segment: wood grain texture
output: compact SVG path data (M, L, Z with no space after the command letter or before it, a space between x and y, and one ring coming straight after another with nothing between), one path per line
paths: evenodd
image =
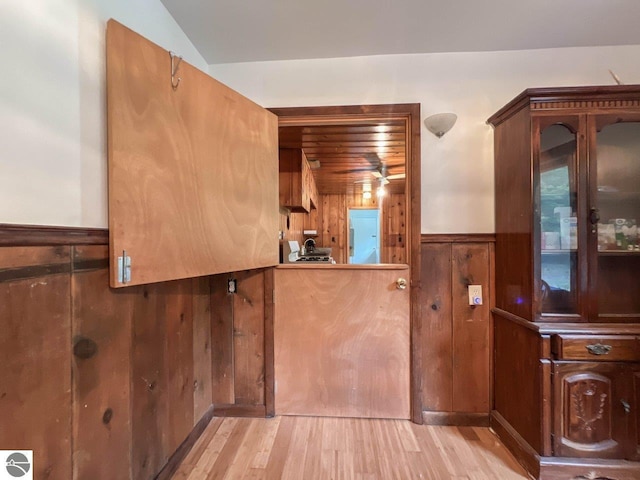
M107 28L107 77L109 177L109 224L111 248L111 285L117 288L117 257L124 250L132 259L132 285L198 276L278 264L278 172L277 117L183 61L180 65L181 86L174 90L171 86L169 53L111 19Z
M275 414L275 384L274 361L274 269L266 269L264 273L264 303L265 307L264 316L264 380L265 386L264 391L266 416L273 417Z
M210 277L200 277L192 280L193 344L193 372L194 384L193 411L194 425L198 423L201 418L208 410L212 404L211 367L211 304Z
M70 248L63 246L49 246L45 247L23 246L13 246L11 247L5 247L0 249L0 271L6 274L2 278L8 280L16 278L24 278L26 276L14 271L31 267L60 266L68 266L70 261ZM37 276L48 273L42 270L34 272L34 276Z
M511 480L527 478L525 472L496 438L486 427L449 427L416 425L402 420L384 420L300 417L277 417L273 419L224 419L221 424L212 421L174 476L176 480L207 478L284 480L313 479L393 479L426 478L437 480L466 479L470 478Z
M421 274L422 282L422 287L420 291L420 302L422 306L422 337L421 341L422 351L422 409L436 411L453 411L453 357L452 294L452 284L451 244L428 244L422 246L421 258L422 266Z
M540 353L540 339L537 333L494 313L494 342L495 346L494 395L494 408L507 423L538 453L542 451L541 436L542 413L541 382L539 365Z
M200 328L209 331L209 295L208 278L115 290L108 288L108 247L104 245L25 247L0 247L0 272L22 272L23 277L0 280L0 320L4 327L0 334L0 358L7 369L0 376L0 406L9 417L14 418L19 429L0 427L0 448L16 448L16 443L34 449L36 478L64 479L103 478L153 478L168 458L193 429L197 391L193 391L194 364L211 369L210 358L204 361L192 345L198 337L192 327L193 317L202 316ZM204 377L203 391L207 391L207 409L211 402L211 373ZM204 357L211 334L206 332L202 347ZM64 268L64 274L55 273L54 268ZM64 229L59 228L59 236L65 237Z
M410 333L408 292L396 290L396 278L408 275L408 269L395 270L353 269L275 269L275 309L274 330L276 391L275 398L276 414L392 418L410 418Z
M264 405L264 377L265 373L264 356L264 323L265 313L264 270L253 271L237 272L238 289L237 294L233 295L234 309L233 341L234 345L234 396L236 404L249 405Z
M528 109L523 109L513 115L509 122L495 127L494 138L495 160L495 192L497 205L508 205L509 208L496 208L496 248L495 252L496 284L496 307L528 320L533 320L532 315L533 274L532 265L532 224L530 216L533 208L533 189L530 164L531 152L531 122Z
M468 234L426 234L422 233L420 239L421 243L495 243L496 239L494 234L476 234L472 233Z
M629 453L629 419L621 405L621 401L628 401L631 397L631 378L619 364L607 362L554 362L553 392L554 398L554 452L556 456L584 458L611 458L626 459Z
M489 249L487 244L452 245L452 268L453 366L453 411L483 413L489 413L490 409L489 399L490 375L490 310L491 286L489 282ZM482 285L484 301L482 305L469 306L468 285Z
M640 361L640 337L636 336L622 335L611 335L585 336L561 334L553 337L556 342L555 352L558 359L573 360L600 361ZM592 349L599 346L608 347L610 349L600 354L591 353L588 347Z
M72 338L76 355L72 356L73 380L73 444L74 478L128 478L131 474L131 397L130 378L132 327L132 307L136 291L115 291L108 288L108 268L104 268L75 272L71 279L72 293ZM108 259L108 248L104 246L73 246L73 263L81 263L87 259ZM95 345L95 354L88 348L82 345Z
M171 455L180 445L192 430L194 423L194 407L193 368L194 364L193 341L192 280L184 280L163 284L166 315L166 338L164 344L164 353L166 378L168 423L164 428L163 434L168 438L167 455Z
M234 383L233 319L234 309L233 295L227 293L227 281L233 275L216 275L211 278L211 363L212 385L212 404L235 404Z
M161 469L169 457L168 418L168 398L165 353L166 331L166 313L161 292L162 284L135 288L142 290L142 295L136 296L133 308L133 339L131 374L132 407L132 463L131 468L133 478L150 478Z
M71 290L70 273L39 277L0 282L0 362L3 366L0 376L0 408L3 420L0 430L0 449L24 448L34 450L34 478L45 478L53 480L72 478L71 445L72 432L71 389L71 321L70 300ZM28 250L37 258L63 257L69 262L69 246L63 252L53 247L32 247ZM0 249L0 269L5 265L7 249Z
M6 224L0 224L0 246L36 246L69 245L108 244L108 230L95 228L83 228L52 226L28 225Z

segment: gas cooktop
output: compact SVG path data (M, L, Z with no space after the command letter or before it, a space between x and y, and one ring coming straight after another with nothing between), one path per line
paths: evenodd
M322 256L314 255L312 256L306 256L300 257L295 261L298 262L331 262L331 257L329 256Z

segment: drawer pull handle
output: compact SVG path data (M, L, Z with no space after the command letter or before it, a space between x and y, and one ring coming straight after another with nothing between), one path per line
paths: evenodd
M595 355L605 355L609 353L612 349L611 345L606 345L598 343L596 344L591 344L586 346L586 348L590 354Z
M631 407L629 403L626 400L622 399L621 402L623 407L626 414L629 414L631 411Z

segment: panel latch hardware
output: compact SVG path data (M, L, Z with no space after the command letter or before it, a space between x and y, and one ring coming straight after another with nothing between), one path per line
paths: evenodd
M131 282L131 257L127 256L127 252L123 251L123 255L118 257L118 282L125 284Z

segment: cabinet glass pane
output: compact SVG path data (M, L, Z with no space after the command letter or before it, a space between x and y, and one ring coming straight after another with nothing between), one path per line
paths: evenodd
M638 225L640 221L640 123L636 122L614 124L607 126L597 133L596 145L597 160L596 171L597 193L593 222L599 217L597 225L598 239L598 257L597 282L599 314L604 316L629 315L640 315L640 249L638 239Z
M542 305L540 310L544 314L569 314L577 312L577 253L578 249L576 207L576 137L566 126L554 125L545 129L541 134L541 141L538 201L539 209L540 253L538 257L540 262L539 269Z

